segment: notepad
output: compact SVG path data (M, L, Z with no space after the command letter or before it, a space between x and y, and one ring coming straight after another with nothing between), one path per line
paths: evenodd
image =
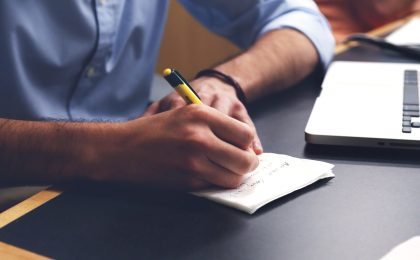
M386 40L394 44L399 45L420 45L420 35L418 32L420 29L420 18L414 18L400 28L386 37Z
M391 250L388 254L381 258L381 260L416 260L420 259L420 236L418 236L410 239L397 246Z
M197 196L206 198L213 201L245 212L251 214L255 213L261 207L277 199L309 185L321 179L327 178L331 178L335 176L332 172L334 165L327 163L318 161L296 158L285 155L270 153L265 153L259 156L260 163L256 170L251 172L246 175L243 183L237 189L224 189L214 188L192 193Z

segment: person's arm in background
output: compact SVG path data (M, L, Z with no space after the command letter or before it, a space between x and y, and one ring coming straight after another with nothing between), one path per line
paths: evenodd
M365 1L348 1L352 7L354 15L357 19L359 19L366 24L372 29L401 18L420 10L420 0L367 0Z
M313 2L307 0L285 1L281 0L273 1L259 1L255 0L239 1L225 1L183 0L182 2L193 15L211 30L231 40L244 49L249 48L238 56L214 68L234 78L241 86L248 100L253 101L265 95L288 87L293 85L311 73L318 64L326 68L332 56L334 43L328 24ZM245 108L238 99L233 88L219 80L211 77L204 77L192 81L192 84L206 104L210 105L230 116L248 124L255 130L254 126ZM176 94L171 94L163 99L151 105L145 115L149 115L186 105ZM257 135L254 141L254 149L257 154L263 151Z

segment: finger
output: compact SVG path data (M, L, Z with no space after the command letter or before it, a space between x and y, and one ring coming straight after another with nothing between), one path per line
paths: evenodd
M209 105L207 106L211 106L214 96L206 92L202 91L203 92L199 92L198 94L200 98L200 99L203 103L204 104Z
M211 85L204 83L198 83L194 81L192 82L190 82L190 83L196 92L198 93L199 97L203 104L209 105L210 107L214 97L214 89Z
M148 116L156 114L159 112L159 102L155 102L151 104L147 109L143 115L144 116Z
M204 157L203 157L199 164L197 169L192 173L198 178L204 181L221 187L228 188L237 188L241 184L243 180L243 176L234 173L229 170L214 163L210 160Z
M185 106L186 104L185 102L181 97L177 96L171 94L171 95L161 100L160 104L159 105L159 111L162 112L178 108Z
M263 148L259 137L255 126L253 122L245 108L244 107L235 110L232 115L232 117L240 121L245 123L250 126L254 133L254 138L252 142L252 147L255 153L258 155L263 153Z
M223 113L223 114L230 115L230 114L232 103L228 98L220 97L215 97L210 105L214 108Z
M220 166L227 169L232 172L239 175L243 175L254 170L258 166L259 162L258 158L255 153L252 149L244 150L223 141L214 136L210 143L213 144L206 149L206 155L211 161Z
M247 149L251 144L254 138L254 133L251 127L246 124L228 116L223 114L215 109L211 109L210 112L206 114L208 124L211 129L213 133L221 139L238 147L243 149Z
M253 141L252 148L256 155L261 155L264 151L262 144L258 136L259 135L255 135L255 137Z

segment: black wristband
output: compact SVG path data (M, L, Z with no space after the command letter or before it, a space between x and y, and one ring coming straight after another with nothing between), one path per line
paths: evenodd
M216 78L225 83L233 87L239 100L240 100L246 108L247 104L247 99L243 90L239 83L230 76L227 75L219 71L212 69L206 69L197 73L196 78L195 76L196 79L200 77L212 77Z

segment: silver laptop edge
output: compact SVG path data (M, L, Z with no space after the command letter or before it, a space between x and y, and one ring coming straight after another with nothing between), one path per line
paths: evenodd
M322 91L315 104L305 130L305 139L308 143L313 144L371 147L413 149L420 149L420 128L417 127L417 121L420 125L420 118L415 111L403 112L403 107L407 98L406 92L407 70L412 74L416 71L416 79L420 70L420 64L385 63L363 62L340 62L332 63L322 85ZM410 120L410 127L403 129L403 125L407 126L409 121L403 120ZM415 103L419 103L417 94ZM410 105L409 109L417 107ZM406 113L410 114L408 118ZM416 127L412 127L413 123Z

